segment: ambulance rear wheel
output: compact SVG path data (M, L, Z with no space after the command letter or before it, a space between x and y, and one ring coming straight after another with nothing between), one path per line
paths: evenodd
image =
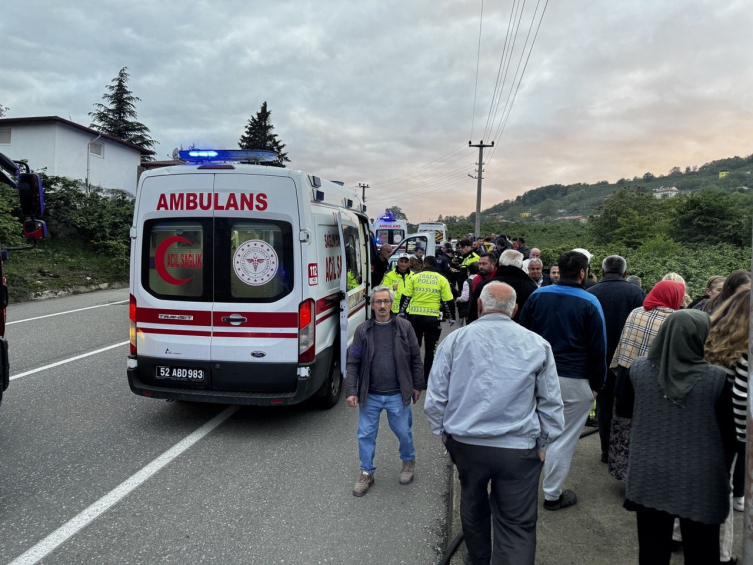
M328 377L323 384L320 390L321 396L318 398L320 406L325 409L331 409L337 404L341 396L342 384L342 379L340 374L339 361L333 359Z

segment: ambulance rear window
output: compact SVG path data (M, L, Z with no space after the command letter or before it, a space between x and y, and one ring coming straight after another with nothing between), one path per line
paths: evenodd
M215 218L215 300L219 302L273 302L279 300L292 292L294 284L294 250L291 224L283 221Z
M147 291L159 298L174 300L211 301L211 257L207 257L207 250L206 240L211 231L212 220L153 220L145 223L144 233L145 239L143 250L142 284Z
M403 230L397 229L379 229L376 233L376 237L380 245L389 244L395 244L399 243L403 239L405 235Z

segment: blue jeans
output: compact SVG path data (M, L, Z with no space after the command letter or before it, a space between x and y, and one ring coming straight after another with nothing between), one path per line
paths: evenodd
M386 396L369 394L367 398L365 405L359 408L359 419L357 435L359 444L359 454L362 470L373 474L376 468L373 463L380 418L382 410L386 410L390 428L399 440L399 449L400 459L405 462L412 461L415 457L415 451L412 434L412 410L410 405L404 406L401 394Z

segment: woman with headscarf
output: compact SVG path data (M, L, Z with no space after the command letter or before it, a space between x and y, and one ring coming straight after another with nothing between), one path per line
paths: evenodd
M632 389L629 378L629 372L632 362L640 356L644 356L662 324L672 313L680 309L685 292L685 285L679 282L666 280L658 282L645 299L643 306L632 311L628 318L624 327L610 367L616 374L615 397L618 403L614 414L610 437L608 467L610 474L619 480L626 479L629 453L630 431L630 417L623 417L632 410Z
M745 452L746 442L748 379L748 354L750 303L750 290L744 290L737 293L718 307L711 318L711 329L705 345L705 357L707 361L723 368L727 375L727 379L732 388L733 411L735 423L736 439L736 460L732 469L733 481L733 506L735 510L744 511ZM732 509L721 529L721 553L720 558L722 563L732 561L733 527Z
M675 272L670 272L665 275L662 279L664 281L673 281L682 283L685 289L685 293L681 305L682 309L689 307L692 302L692 300L687 293L687 284L685 280L682 276Z
M630 378L635 394L625 508L636 511L639 546L639 565L670 564L672 549L672 531L674 519L680 518L686 565L719 564L719 531L729 512L729 489L728 455L734 448L734 425L731 394L724 370L704 360L704 345L710 329L710 317L696 310L682 310L671 315L661 327L646 356L636 359L631 365Z
M712 314L720 305L739 291L751 288L751 280L750 273L745 270L736 270L731 273L724 282L721 292L706 303L702 311Z

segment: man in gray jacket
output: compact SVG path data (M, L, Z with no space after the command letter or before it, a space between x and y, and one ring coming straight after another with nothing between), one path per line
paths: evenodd
M375 466L373 462L381 412L386 410L390 427L399 439L399 451L402 467L399 477L399 484L406 485L413 481L415 466L415 449L413 444L411 400L416 403L425 387L424 370L416 335L410 322L392 315L394 296L393 290L385 286L376 286L372 292L372 302L374 317L359 325L356 331L347 357L345 386L347 403L352 407L360 406L358 429L359 454L361 463L361 472L353 490L353 496L363 496L374 483Z
M504 283L493 281L486 284L478 301L480 319L449 335L439 347L431 373L424 410L433 433L441 436L458 470L461 487L461 519L470 561L474 565L487 564L533 565L535 557L539 478L548 445L560 436L564 428L563 406L553 353L547 341L512 321L517 307L515 289ZM492 515L494 520L494 553L492 559L491 526ZM491 497L487 492L491 480Z

